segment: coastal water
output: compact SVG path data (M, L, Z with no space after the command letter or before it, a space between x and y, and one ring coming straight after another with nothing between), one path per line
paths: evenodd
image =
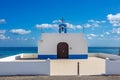
M37 47L0 47L0 58L1 58L9 56L18 54L23 53L37 53L38 52ZM104 53L117 55L120 54L120 47L89 47L88 50L89 53Z
M9 56L18 54L23 53L37 53L38 51L37 52L37 47L0 47L0 58L6 57Z

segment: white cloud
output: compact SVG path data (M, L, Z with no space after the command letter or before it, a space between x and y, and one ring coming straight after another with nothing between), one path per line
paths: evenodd
M102 35L101 33L100 37L104 37L103 33Z
M110 39L115 40L120 40L120 37L118 36L113 36L111 37L110 38Z
M99 27L100 25L97 23L96 23L91 24L95 27Z
M0 19L0 24L5 24L6 22L6 20L4 19Z
M91 25L87 23L88 24L84 24L84 28L88 28L92 26L93 25Z
M82 29L83 27L80 25L76 25L77 30L78 29Z
M90 40L94 38L90 37L88 37L89 40L90 38Z
M90 19L92 20L88 20L88 22L97 23L105 23L107 22L103 20L101 21Z
M27 37L18 37L14 40L21 40L25 41L30 40L35 40L35 37L29 37L31 38Z
M93 34L89 34L87 35L88 39L92 39L98 36L98 35Z
M36 24L35 27L38 28L59 28L59 24L61 23L61 20L54 20L52 23L54 24L47 24L49 23L41 24ZM76 25L69 23L64 23L66 24L68 29L74 29L72 30L78 29L82 29L82 26L80 25ZM88 26L88 25L87 24L87 26Z
M112 25L115 26L120 26L120 13L119 13L115 15L111 14L109 14L108 13L107 18Z
M59 20L56 20L52 21L52 23L61 23L63 21Z
M5 34L6 32L6 30L0 30L0 34Z
M112 31L112 33L120 34L120 28L113 28Z
M5 35L1 34L0 36L0 40L10 39L9 35L7 38Z
M75 29L75 26L73 24L67 23L66 22L67 28L74 29Z
M49 28L58 27L58 25L56 24L36 24L35 27L38 28Z
M88 36L92 37L96 37L98 35L92 34L88 34Z
M101 23L106 23L106 21L102 20Z
M99 27L101 25L99 24L105 23L107 22L103 20L101 21L90 19L92 20L88 20L89 24L89 26L95 27Z
M31 33L31 30L18 29L13 29L9 31L14 34L21 34L19 35L27 34Z
M36 24L35 27L38 28L59 28L59 25L57 24ZM74 25L69 23L65 23L67 26L67 28L72 29L82 29L82 26L80 25Z
M95 20L91 19L92 20L88 20L88 22L95 22Z
M0 40L10 39L10 37L9 36L5 36L6 30L0 30Z
M111 32L106 32L103 34L109 35L110 33Z
M73 30L77 29L81 29L84 28L80 25L75 25L68 23L66 23L67 27L67 28L71 29L75 29Z

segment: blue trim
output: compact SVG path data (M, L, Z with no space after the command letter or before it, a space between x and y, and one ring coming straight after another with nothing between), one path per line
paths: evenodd
M57 59L57 55L38 55L38 59L49 59L47 58L53 59Z
M88 59L88 54L78 54L74 55L69 55L69 58L67 59ZM47 58L53 59L57 59L57 55L38 55L38 59L49 59Z
M82 55L69 55L69 59L88 59L88 55L86 54Z

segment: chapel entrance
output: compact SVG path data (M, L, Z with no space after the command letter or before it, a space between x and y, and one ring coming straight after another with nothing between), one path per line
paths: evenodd
M68 59L68 57L69 49L68 51L69 47L68 44L65 42L60 42L59 44L58 42L57 49L57 58L60 59Z

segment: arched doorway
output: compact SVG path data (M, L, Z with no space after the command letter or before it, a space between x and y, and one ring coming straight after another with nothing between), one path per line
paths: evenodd
M69 51L69 47L67 43L65 42L60 42L59 44L58 42L57 49L57 58L60 59L67 59L68 57Z

